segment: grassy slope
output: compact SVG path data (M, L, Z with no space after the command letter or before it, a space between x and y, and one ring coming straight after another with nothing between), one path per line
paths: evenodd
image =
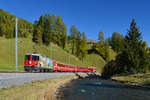
M68 53L61 48L54 44L52 44L52 48L53 57L54 59L68 64L69 62L69 55L70 57L70 63L74 65L89 66L95 65L98 66L98 69L102 69L99 67L103 67L103 66L105 63L105 61L99 56L95 54L88 55L86 59L85 60L84 64L76 57ZM15 68L15 39L10 39L0 38L0 70L14 70ZM35 51L50 57L50 49L49 47L44 45L40 45L40 46L33 43L31 38L19 38L18 47L18 59L19 69L22 70L23 70L24 59L24 55L27 53L31 53L35 52Z
M114 80L119 81L127 83L130 82L128 83L133 83L143 85L150 85L150 74L135 74L135 75L121 76L115 76L111 78Z
M96 66L97 67L97 71L101 71L103 67L105 64L105 60L100 56L96 54L89 54L91 55L87 55L87 56L84 63L87 65L92 66Z

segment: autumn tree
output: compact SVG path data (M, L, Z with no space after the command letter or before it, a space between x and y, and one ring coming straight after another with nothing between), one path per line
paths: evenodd
M110 47L108 39L106 39L105 44L104 50L105 54L105 59L108 63L111 59L111 54Z
M99 38L97 39L101 42L104 42L104 34L102 30L100 30L99 34Z
M67 29L65 24L63 22L62 29L63 27L62 31L63 29L62 34L62 38L61 36L62 40L61 38L63 50L67 45L68 39L67 33Z
M86 57L87 53L87 48L86 50L87 46L87 39L85 33L84 31L82 34L81 47L81 58L83 62L85 57Z
M76 34L76 52L75 53L77 57L80 57L81 53L81 41L82 43L81 38L81 34L79 30Z
M57 44L62 47L62 41L61 43L62 35L62 30L63 32L62 27L63 23L61 17L59 16L57 16L56 29L56 41L55 39L56 43Z
M71 35L70 36L70 41L72 54L75 54L76 44L76 34L77 30L75 26L73 25L72 24L70 31Z
M105 58L105 50L104 39L104 35L102 29L99 33L99 39L98 37L99 42L97 44L97 50L100 55L104 58Z
M33 41L36 43L42 43L42 29L40 25L38 26L34 26L33 37Z
M122 48L123 50L123 44L124 46L123 41L124 43L124 37L117 32L114 32L111 38L111 45L113 50L117 52L117 53L121 51Z

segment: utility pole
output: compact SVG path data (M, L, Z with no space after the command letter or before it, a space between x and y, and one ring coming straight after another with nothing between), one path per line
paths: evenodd
M68 58L69 58L68 60L70 65L70 63L70 54Z
M50 42L50 46L51 58L53 61L52 54L52 46Z
M17 34L18 30L18 19L16 17L16 73L18 70L18 36Z

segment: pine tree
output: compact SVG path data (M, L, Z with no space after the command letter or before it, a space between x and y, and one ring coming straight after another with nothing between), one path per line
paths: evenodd
M148 57L142 41L142 35L139 31L139 29L136 24L135 20L133 19L131 23L130 30L128 30L127 35L125 37L125 44L124 42L125 46L124 49L120 55L121 55L120 60L120 61L122 64L123 66L124 64L124 69L125 69L129 72L133 72L135 73L140 72L144 72L146 68L147 69L149 65L149 59Z

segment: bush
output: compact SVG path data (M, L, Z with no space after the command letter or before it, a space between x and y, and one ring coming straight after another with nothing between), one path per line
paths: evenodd
M102 71L102 78L107 79L114 75L115 74L119 73L119 69L120 70L118 66L117 68L117 64L116 61L112 60L111 61L107 63L104 67Z

